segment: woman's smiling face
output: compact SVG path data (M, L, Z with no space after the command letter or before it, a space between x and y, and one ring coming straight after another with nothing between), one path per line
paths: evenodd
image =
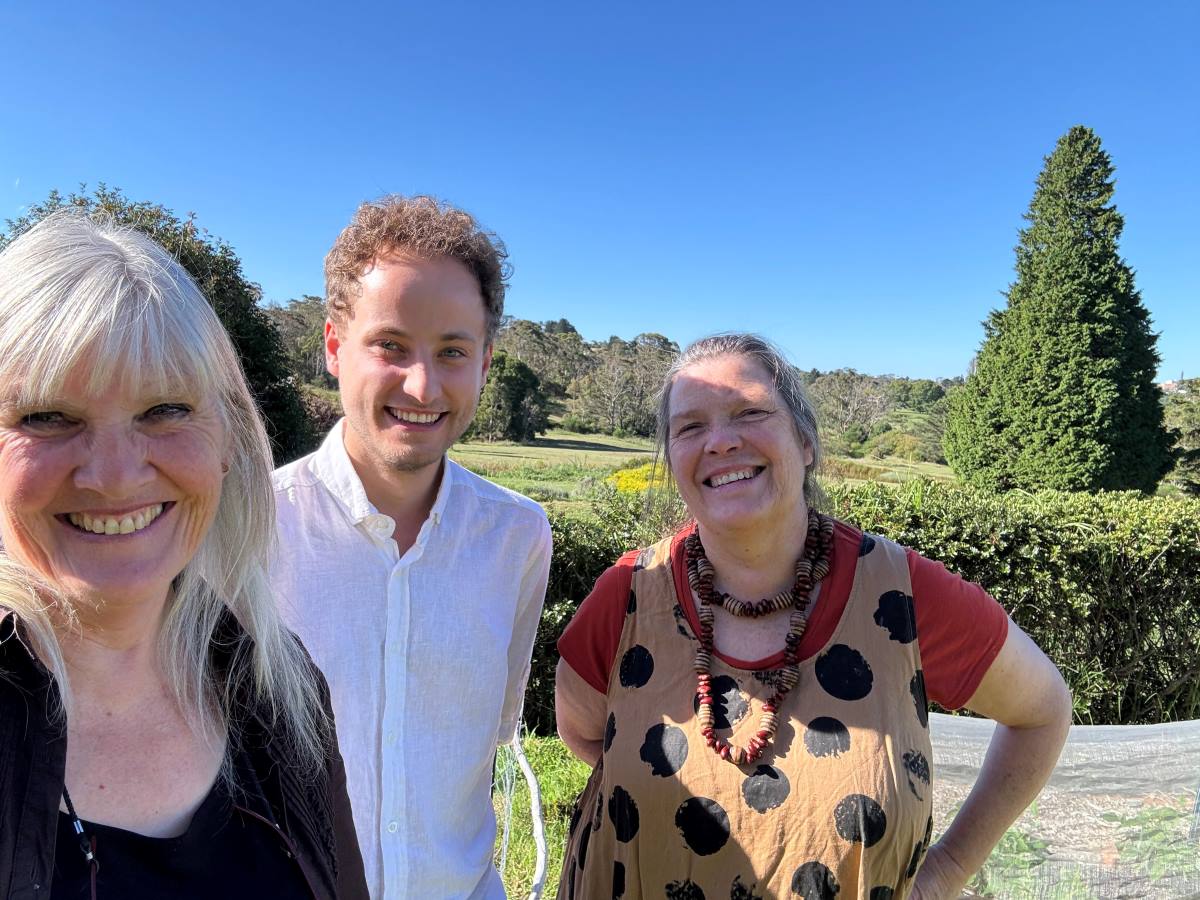
M672 473L689 511L703 529L710 532L777 527L796 516L806 514L803 477L814 456L811 449L801 443L791 417L762 366L749 356L729 355L708 359L683 369L671 385L668 449Z
M7 553L73 597L124 603L165 599L172 581L195 554L214 519L221 494L227 434L214 403L128 384L115 384L89 393L86 375L68 377L58 401L23 408L13 399L15 392L0 387L0 538Z

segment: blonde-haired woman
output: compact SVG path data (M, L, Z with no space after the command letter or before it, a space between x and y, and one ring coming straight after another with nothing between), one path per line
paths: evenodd
M132 231L67 213L53 216L13 241L0 255L0 745L0 894L9 898L112 897L358 897L366 894L324 682L295 638L280 625L263 571L274 522L268 443L232 346L219 321L186 272L153 241Z

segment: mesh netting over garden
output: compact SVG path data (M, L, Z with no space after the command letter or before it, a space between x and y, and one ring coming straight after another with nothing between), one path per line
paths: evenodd
M1036 803L1011 827L973 884L977 896L1017 900L1056 898L1153 898L1159 900L1200 897L1200 720L1159 725L1073 727L1057 767ZM976 779L994 727L991 721L932 714L930 720L934 759L935 835L943 832Z

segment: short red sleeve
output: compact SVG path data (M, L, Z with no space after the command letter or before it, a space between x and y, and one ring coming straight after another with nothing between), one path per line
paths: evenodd
M587 683L601 693L607 693L609 677L616 655L627 609L634 568L639 551L634 550L625 554L599 577L591 592L584 600L558 640L557 647L561 658Z
M908 549L907 555L913 594L919 646L928 698L947 709L960 709L975 692L1008 637L1008 618L1003 608L977 584L969 582L950 572L940 563L927 559Z

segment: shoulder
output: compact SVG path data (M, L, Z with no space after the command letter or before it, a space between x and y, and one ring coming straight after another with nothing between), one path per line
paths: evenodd
M450 488L461 495L455 500L461 500L463 495L476 503L487 506L504 515L510 515L516 518L547 522L546 513L540 505L528 497L490 481L472 472L452 460L447 459L447 476L452 479Z
M278 468L271 475L272 485L276 495L285 494L291 489L297 487L311 487L320 482L313 468L313 462L317 454L313 452Z

